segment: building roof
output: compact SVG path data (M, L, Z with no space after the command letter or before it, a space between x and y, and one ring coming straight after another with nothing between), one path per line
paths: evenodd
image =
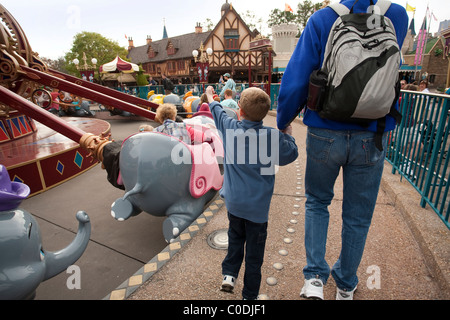
M414 17L413 17L410 24L409 29L411 30L411 34L414 36L416 36L417 35L415 31L415 21Z
M435 45L439 39L439 37L434 37L436 38L428 38L426 44L424 54L428 54ZM416 53L417 42L416 44L415 42L415 46L414 50L410 51L405 54L409 55L412 55Z
M192 51L199 48L201 43L207 39L211 33L209 30L208 32L196 33L195 32L187 34L151 42L152 43L146 45L132 48L127 56L132 62L137 64L153 62L159 62L169 60L176 60L186 58L192 59ZM175 54L169 56L166 49L171 41L176 50ZM148 52L150 45L156 54L154 58L148 58Z

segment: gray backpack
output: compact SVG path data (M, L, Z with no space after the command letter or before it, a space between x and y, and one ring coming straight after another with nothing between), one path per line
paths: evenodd
M384 16L391 5L391 1L379 0L375 6L371 0L371 5L367 11L371 13L357 14L353 13L353 6L350 10L343 4L337 3L330 6L339 16L332 27L327 41L322 68L313 72L310 79L310 90L307 104L308 108L317 111L322 118L368 126L373 120L378 120L378 140L377 147L382 150L381 139L385 126L385 116L391 114L397 121L401 121L401 116L395 108L399 96L400 86L398 76L401 58L400 50L397 41L394 27L390 19Z

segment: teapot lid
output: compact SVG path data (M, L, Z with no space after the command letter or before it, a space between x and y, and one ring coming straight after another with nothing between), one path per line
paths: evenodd
M8 173L6 169L3 165L0 165L0 211L12 210L19 206L23 199L27 198L30 192L30 188L25 184L18 182L11 181Z

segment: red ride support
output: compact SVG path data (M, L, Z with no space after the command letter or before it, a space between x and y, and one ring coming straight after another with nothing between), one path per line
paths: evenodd
M154 108L156 109L159 105L149 101L130 95L124 93L104 86L74 77L52 69L48 70L57 76L57 77L79 85L107 95L130 103L144 106L148 108Z
M37 106L31 102L9 90L2 86L0 86L0 101L12 108L24 114L63 135L77 143L79 143L81 138L85 133L84 131L76 127L70 125L64 120Z
M25 76L31 80L44 85L71 93L78 96L95 101L102 104L110 106L153 120L155 117L155 113L140 107L138 107L132 104L93 90L57 77L25 66L21 66L21 69L26 72Z

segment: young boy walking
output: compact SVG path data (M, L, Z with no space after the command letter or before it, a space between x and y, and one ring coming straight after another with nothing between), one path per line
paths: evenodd
M258 297L261 280L261 267L263 262L266 238L269 209L274 187L276 167L286 165L294 161L298 155L298 150L290 128L283 133L274 128L263 126L263 120L270 108L270 98L265 92L258 88L250 88L243 91L239 102L241 122L227 116L220 103L213 100L214 91L212 87L208 87L206 91L216 126L222 136L225 154L224 161L224 182L219 194L224 198L228 213L229 224L228 237L228 252L222 264L223 280L221 290L229 292L233 291L236 279L245 255L245 263L244 286L242 293L243 299L254 300Z

